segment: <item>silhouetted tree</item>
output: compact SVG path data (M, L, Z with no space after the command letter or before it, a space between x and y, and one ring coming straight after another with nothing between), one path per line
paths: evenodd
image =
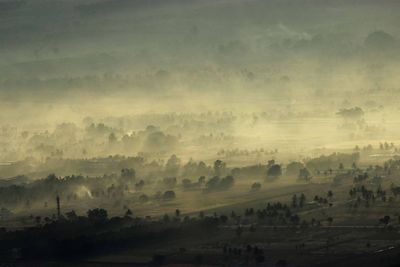
M224 174L225 172L226 167L226 163L220 160L216 160L214 163L214 172L216 176L220 176Z
M282 171L281 166L277 164L274 164L268 168L267 173L267 178L277 178L282 175Z
M103 222L107 220L108 218L108 214L106 210L105 209L97 208L96 209L88 210L87 215L89 220L99 222Z
M67 219L73 221L71 220L76 220L78 217L75 211L73 210L69 211L71 212L66 212L65 214Z
M297 207L297 196L295 193L292 198L292 206L293 208Z
M299 171L298 179L301 181L309 181L311 179L311 175L308 169L307 168L303 168L299 170Z
M133 214L131 210L129 209L128 208L125 214L125 217L132 217Z
M253 183L251 187L251 191L256 192L254 191L259 191L261 188L261 184L257 182Z
M171 190L167 191L165 191L162 197L164 201L165 200L172 200L176 198L175 192Z

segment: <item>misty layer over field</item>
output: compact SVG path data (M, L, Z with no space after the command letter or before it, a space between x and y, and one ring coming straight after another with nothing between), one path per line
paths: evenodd
M220 150L238 149L278 151L285 155L282 160L303 158L313 149L353 148L355 139L363 145L385 141L397 141L399 49L399 17L395 13L399 4L395 1L363 1L363 6L357 1L87 1L2 1L0 5L0 77L1 161L7 163L31 157L41 160L51 157L86 158L116 154L158 153L163 159L174 153L186 159L192 158L212 161Z
M317 0L285 1L228 1L94 0L90 1L0 0L0 160L3 166L3 177L20 174L7 169L10 164L28 159L40 162L53 159L87 159L112 155L140 156L165 161L174 153L187 162L190 158L210 163L223 156L231 164L263 163L272 158L285 162L337 151L353 152L356 145L360 147L398 140L398 114L400 40L400 18L396 13L400 4L396 1L327 1ZM236 157L250 154L255 157Z

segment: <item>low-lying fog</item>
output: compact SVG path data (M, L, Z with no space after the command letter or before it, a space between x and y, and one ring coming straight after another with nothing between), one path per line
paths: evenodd
M360 5L358 1L248 1L118 1L114 0L72 1L16 1L0 0L1 41L0 52L0 160L4 166L27 159L43 162L50 159L87 159L112 155L142 156L151 160L166 160L174 153L184 161L192 159L211 163L220 157L234 165L264 163L271 158L284 162L338 152L352 152L358 144L360 148L387 142L396 144L398 140L399 50L399 17L393 13L399 5L396 1L367 1ZM0 166L0 178L24 173L4 171Z

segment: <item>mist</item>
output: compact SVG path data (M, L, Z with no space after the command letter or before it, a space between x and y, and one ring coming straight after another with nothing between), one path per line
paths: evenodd
M400 141L399 135L400 65L400 2L393 0L295 0L0 0L0 242L0 264L9 262L29 266L38 262L50 266L113 266L122 263L144 266L183 264L190 266L290 266L393 266L398 263L398 213Z

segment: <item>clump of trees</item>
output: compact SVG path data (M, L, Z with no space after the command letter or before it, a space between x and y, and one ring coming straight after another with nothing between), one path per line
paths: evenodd
M176 197L176 195L174 191L170 190L166 191L165 191L162 196L162 199L167 201L174 200Z
M202 176L198 178L197 182L193 182L189 179L183 179L182 182L182 186L184 190L195 190L199 189L204 185L205 181L205 177L203 176Z
M301 208L305 205L306 197L303 192L302 194L301 192L301 194L299 198L296 194L293 195L292 200L292 208L299 208L297 207Z
M303 181L308 182L310 181L312 177L311 178L311 174L307 168L303 168L299 170L298 179L299 181Z
M226 223L228 216L203 216L198 218L185 216L182 221L182 215L180 210L176 209L175 216L166 215L160 218L150 218L133 217L133 212L129 209L121 216L110 217L107 210L100 208L95 208L87 211L86 216L79 216L72 210L57 218L43 218L31 215L34 226L24 229L6 231L0 228L0 240L10 240L10 242L0 242L0 251L10 251L17 248L19 252L19 257L25 260L62 260L81 259L89 254L102 253L118 249L135 248L147 244L157 244L161 241L168 240L172 237L176 238L189 235L195 238L218 231L218 225Z
M299 173L301 169L305 168L304 164L300 162L297 162L293 161L295 162L290 162L286 167L286 175L293 176L298 176Z
M220 191L227 190L233 186L235 181L233 176L227 176L223 178L217 177L219 176L214 176L214 177L208 180L205 185L205 192Z
M225 174L226 170L226 163L220 160L216 160L214 163L214 168L213 166L214 172L214 174L217 176L221 176Z
M97 209L88 210L87 215L87 216L90 221L97 222L103 222L107 221L108 217L108 214L106 210L105 209L95 208Z
M329 203L328 198L319 196L317 195L315 195L314 200L316 202L320 204L328 205Z
M256 182L252 184L251 187L250 191L252 192L256 192L260 190L262 186L261 187L261 183Z
M298 225L300 222L300 217L290 209L287 205L280 202L274 203L267 203L267 206L263 209L257 210L253 213L256 215L259 222L266 223L271 225L278 224L282 224L284 225L289 224ZM248 213L252 214L252 209L248 209Z
M177 180L176 177L165 177L167 178L163 178L162 183L162 185L166 188L175 188L177 184Z
M369 178L368 173L364 173L362 174L358 174L358 175L354 177L353 181L357 184L358 183L360 183L368 179Z
M364 115L364 111L359 107L355 107L353 108L343 109L339 110L336 114L340 116L345 119L353 119L357 120L362 118Z
M378 187L375 192L372 190L363 185L359 186L356 186L350 189L349 194L351 198L356 200L354 206L355 208L359 205L363 202L364 202L366 207L368 207L379 199L383 202L389 201L392 200L392 197L388 197L388 193L385 189L384 191L381 186L378 186ZM396 195L393 196L396 197Z
M278 178L282 175L282 170L281 165L277 164L276 164L274 160L270 160L268 163L267 168L267 173L266 177L268 181L274 180Z
M344 153L333 153L327 156L323 155L317 158L310 159L306 160L306 164L305 164L307 169L313 172L324 171L328 171L331 175L334 169L335 170L336 170L342 165L352 166L353 164L358 162L360 157L360 155L357 151L357 153L348 154Z

